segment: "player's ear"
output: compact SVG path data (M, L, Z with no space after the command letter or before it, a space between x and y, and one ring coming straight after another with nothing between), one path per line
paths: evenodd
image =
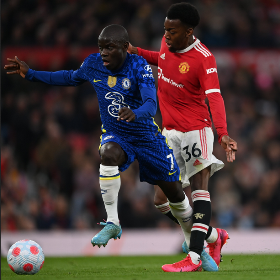
M127 51L129 46L129 42L125 42L123 46L125 50L126 51Z
M192 27L188 27L190 28L187 28L186 33L186 37L189 37L193 35L193 31L194 31Z

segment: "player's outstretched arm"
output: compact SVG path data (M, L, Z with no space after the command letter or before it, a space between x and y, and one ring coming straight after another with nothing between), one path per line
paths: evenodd
M52 85L67 86L76 86L83 83L88 80L87 79L82 70L82 65L77 71L71 70L62 70L54 72L42 71L37 71L30 69L28 65L23 61L22 61L15 55L15 59L7 58L10 63L4 66L4 70L8 70L7 74L19 74L24 78L30 81L35 82L40 82Z
M144 57L147 61L148 63L153 65L158 66L158 60L159 52L145 50L137 47L132 46L129 42L129 46L127 52L131 54L135 54Z
M29 67L25 62L20 60L16 55L14 59L8 58L7 59L9 62L10 63L6 65L5 64L4 69L9 71L6 73L10 75L13 74L18 74L22 76L24 78L29 69Z
M224 135L221 140L221 145L224 149L226 153L227 161L229 162L233 162L235 159L235 154L237 151L237 142L229 137L228 135Z

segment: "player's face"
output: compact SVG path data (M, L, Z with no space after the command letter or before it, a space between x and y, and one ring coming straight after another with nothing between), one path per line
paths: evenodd
M190 36L193 34L193 29L188 27L182 23L179 19L171 20L167 18L166 18L164 23L165 35L166 40L165 41L169 51L173 52L187 48L190 44L189 39L193 37Z
M103 63L104 66L109 70L116 70L120 68L123 64L125 60L127 54L128 42L123 45L120 43L111 39L110 39L103 37L99 37L98 39L98 43L99 49Z

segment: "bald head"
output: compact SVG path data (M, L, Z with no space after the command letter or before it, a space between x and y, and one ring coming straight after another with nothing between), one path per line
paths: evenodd
M129 37L127 31L123 26L115 24L111 25L110 25L104 28L101 32L98 39L103 38L101 39L106 39L111 41L118 42L122 44L128 42L129 42Z
M129 40L127 31L122 25L110 25L104 28L99 36L98 41L98 45L103 64L108 70L115 70L120 68L123 64L127 56L127 52L129 44Z

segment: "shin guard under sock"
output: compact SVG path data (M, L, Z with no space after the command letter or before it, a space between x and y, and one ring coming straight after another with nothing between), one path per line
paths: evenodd
M118 200L118 195L120 187L120 176L118 168L118 166L105 166L101 164L100 167L100 184L101 192L107 214L107 222L111 222L119 226L119 222L117 206Z

